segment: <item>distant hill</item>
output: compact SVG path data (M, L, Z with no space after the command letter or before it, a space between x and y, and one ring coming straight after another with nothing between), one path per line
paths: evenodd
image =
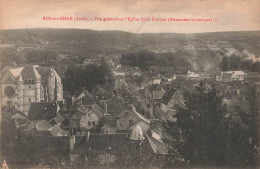
M26 62L26 57L28 53L25 49L23 53L18 53L16 47L32 50L46 50L55 51L56 54L63 54L68 55L71 57L79 56L77 63L82 63L85 58L95 56L99 54L106 56L120 56L127 53L133 53L146 50L156 53L173 53L168 55L184 58L187 63L189 63L194 71L213 71L219 69L219 66L224 55L228 56L235 53L242 54L246 53L247 57L256 60L260 57L260 31L219 32L189 34L175 33L145 33L139 34L120 31L99 31L83 29L55 29L40 28L36 29L27 29L5 30L0 30L0 49L4 48L6 50L2 52L0 50L0 59L4 60L6 64L10 64L14 60L18 63ZM6 49L14 47L11 52ZM58 60L57 64L64 64L64 62L59 62Z
M212 40L216 40L241 41L246 42L250 44L259 44L260 38L260 31L231 32L200 33L196 34L167 33L149 33L137 34L120 31L99 31L80 29L27 29L5 30L0 30L0 44L11 44L34 45L38 45L49 44L46 46L53 47L62 49L73 50L93 50L109 52L114 51L136 51L143 50L164 51L176 51L180 50L183 45L191 44L191 42L198 43L199 41Z

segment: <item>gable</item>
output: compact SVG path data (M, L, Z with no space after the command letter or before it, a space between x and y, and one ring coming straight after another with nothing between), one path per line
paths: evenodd
M74 113L70 118L71 119L81 119L82 117L82 113L78 111Z
M89 120L94 121L92 120L97 121L100 119L100 118L91 108L86 114L82 115L81 120L82 121Z
M14 77L10 71L8 71L4 76L2 80L2 83L15 83L16 82L16 78Z

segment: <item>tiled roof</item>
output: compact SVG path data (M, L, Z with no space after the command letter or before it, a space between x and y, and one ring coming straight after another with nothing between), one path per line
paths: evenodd
M43 120L42 121L36 124L35 126L38 131L47 131L53 126L48 122L49 121Z
M95 111L93 112L97 112L96 113L100 118L104 116L104 112L101 107L100 107L96 104L94 104L94 106L93 104L91 108Z
M54 126L49 129L52 136L60 136L58 137L63 136L68 136L69 134L69 132L62 129L61 130L60 124L58 124Z

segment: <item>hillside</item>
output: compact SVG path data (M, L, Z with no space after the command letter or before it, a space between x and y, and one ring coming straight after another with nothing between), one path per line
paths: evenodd
M115 56L119 57L123 54L137 52L145 50L157 53L173 53L174 56L183 58L188 63L189 63L194 71L210 71L219 69L223 56L230 56L234 54L249 58L257 61L260 57L260 31L228 32L196 33L196 34L164 33L148 33L138 34L120 31L100 31L80 29L40 29L0 30L0 58L2 62L6 60L6 64L12 61L16 61L18 63L26 62L26 57L28 56L28 52L36 50L36 54L43 52L37 50L54 51L58 56L63 55L70 57L74 57L78 56L75 63L82 63L83 59L89 57L94 57L98 55L109 56ZM18 48L22 48L22 52L18 52Z

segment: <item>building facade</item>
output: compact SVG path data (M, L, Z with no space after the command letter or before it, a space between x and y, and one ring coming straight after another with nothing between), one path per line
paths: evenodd
M63 87L62 82L60 77L56 71L53 67L40 67L36 65L25 65L27 66L16 68L4 68L1 73L1 93L2 91L1 99L1 103L2 107L12 107L18 110L24 112L27 116L29 111L31 102L44 102L59 101L63 101Z

